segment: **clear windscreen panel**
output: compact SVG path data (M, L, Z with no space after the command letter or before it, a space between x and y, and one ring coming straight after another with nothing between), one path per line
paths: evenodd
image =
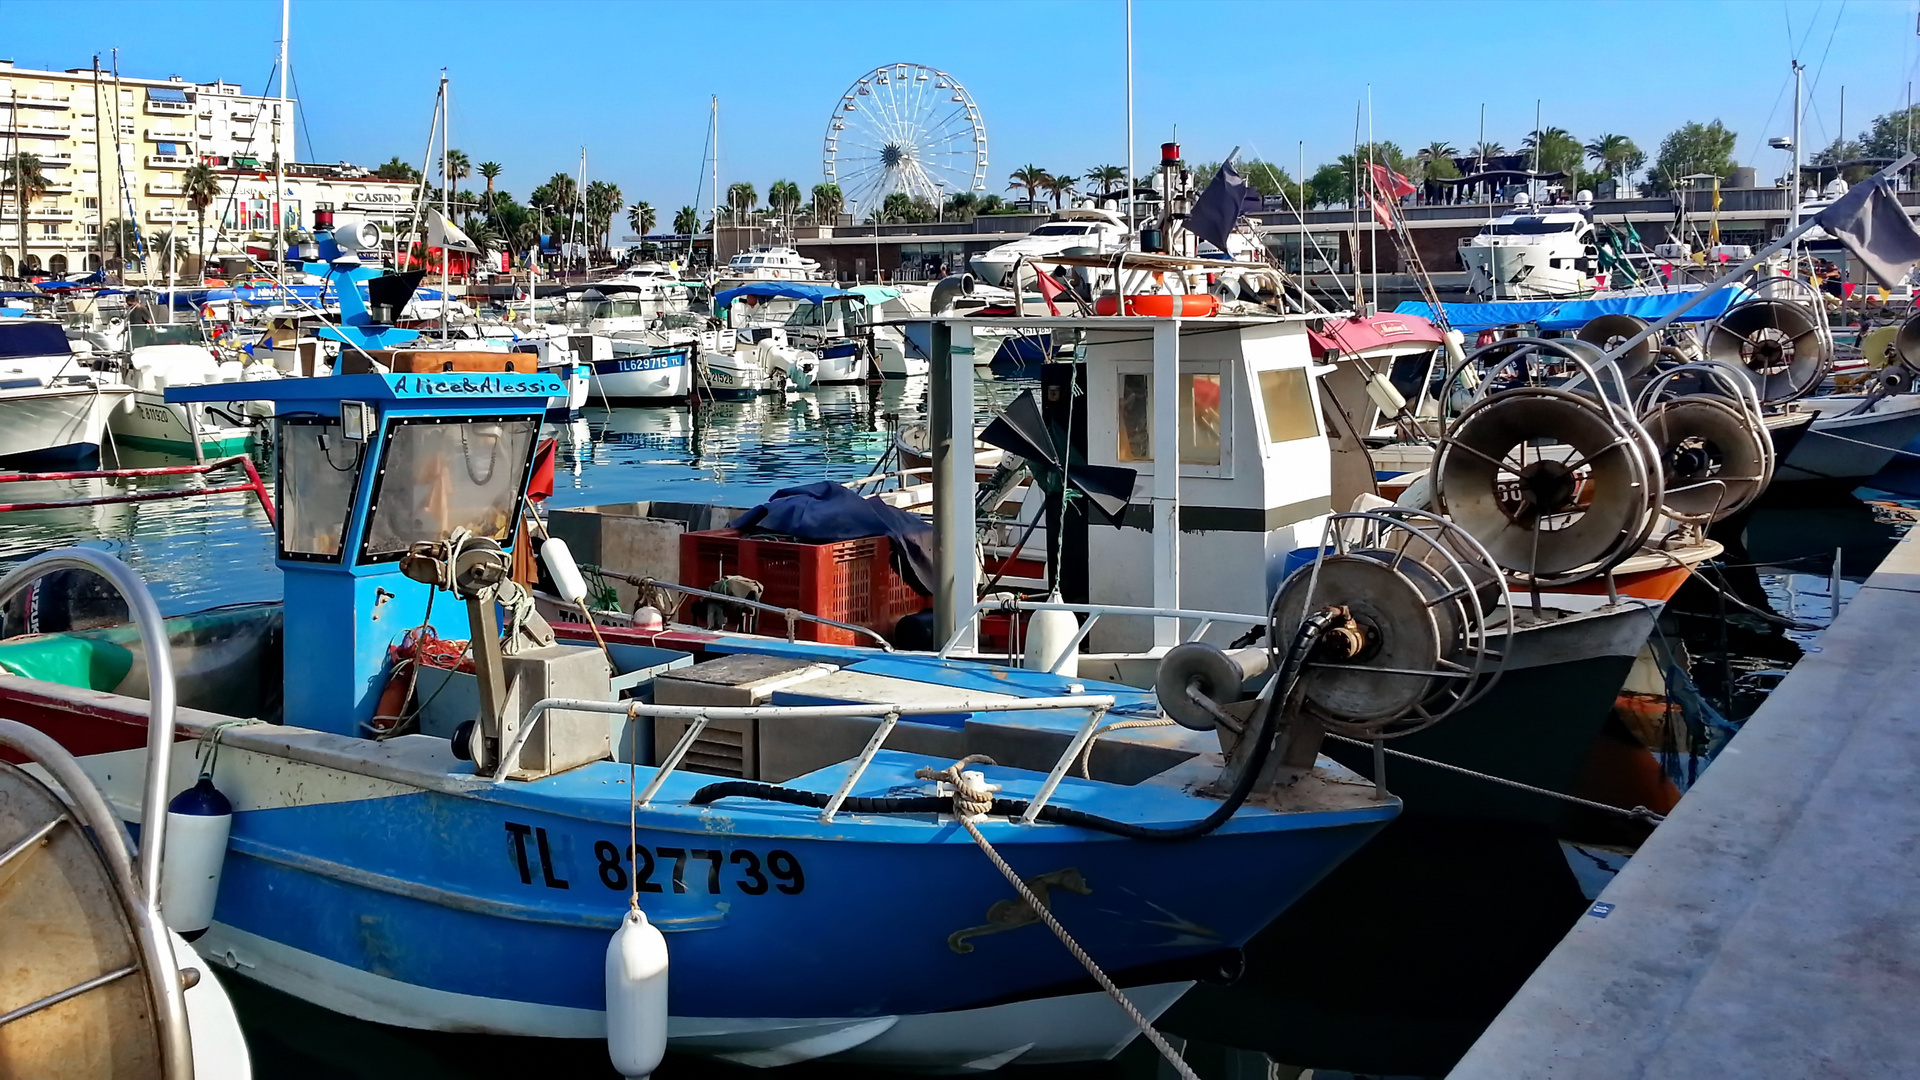
M392 423L362 559L398 557L413 543L446 539L458 528L508 544L520 492L539 426L536 418L500 420L458 420Z
M286 557L334 561L340 559L350 508L362 466L364 443L346 441L339 422L311 423L282 421L279 438L281 526L281 550Z

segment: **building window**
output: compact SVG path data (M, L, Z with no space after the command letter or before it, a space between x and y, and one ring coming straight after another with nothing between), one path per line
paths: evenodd
M84 208L92 210L98 208L98 198L93 196L88 196L83 199Z
M59 227L57 223L44 223L42 226L42 236L48 238L57 237L59 233Z

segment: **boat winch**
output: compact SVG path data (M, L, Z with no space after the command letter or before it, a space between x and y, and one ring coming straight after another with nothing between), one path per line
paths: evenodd
M1833 346L1824 319L1824 296L1808 288L1811 298L1803 302L1787 296L1761 295L1734 306L1705 330L1703 347L1708 358L1742 367L1765 403L1778 403L1802 397L1813 390L1829 372Z
M1610 351L1648 328L1649 323L1644 319L1625 313L1612 313L1599 316L1587 322L1576 334L1577 339ZM1658 349L1654 337L1648 337L1617 357L1615 362L1626 379L1637 378L1651 367L1658 356Z
M1613 365L1594 366L1596 347L1579 341L1522 338L1499 341L1470 355L1448 380L1452 385L1495 349L1500 358L1481 374L1473 401L1446 426L1432 468L1434 498L1440 509L1481 543L1500 567L1533 586L1564 585L1600 574L1638 551L1656 525L1664 491L1657 447L1626 403L1625 383Z
M1703 525L1723 519L1750 505L1770 484L1776 463L1772 439L1765 424L1758 393L1739 368L1720 362L1706 361L1664 369L1647 384L1640 396L1641 425L1655 441L1662 478L1662 513L1682 523Z
M1412 733L1450 716L1491 689L1505 663L1504 653L1489 646L1490 631L1512 607L1504 575L1487 550L1462 528L1426 510L1388 506L1331 516L1318 556L1285 579L1270 606L1266 648L1223 650L1202 642L1188 642L1171 649L1161 663L1156 695L1169 716L1187 727L1217 729L1228 761L1228 778L1247 764L1246 733L1264 709L1285 725L1277 760L1265 765L1263 782L1290 783L1310 769L1326 732L1370 742ZM1273 671L1256 697L1248 687Z

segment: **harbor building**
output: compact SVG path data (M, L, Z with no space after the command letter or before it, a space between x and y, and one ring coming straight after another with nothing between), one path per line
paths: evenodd
M142 78L89 67L55 71L31 70L0 59L0 157L22 152L36 157L49 185L26 205L26 255L20 263L20 212L10 188L0 200L0 276L25 273L72 274L100 267L102 225L121 217L133 221L149 237L161 230L176 230L198 252L197 219L181 185L186 169L199 162L270 173L276 153L283 162L294 159L293 99L287 99L283 118L278 97L245 94L242 85L219 80L199 84L177 76ZM211 206L205 218L209 232L219 227L223 214Z

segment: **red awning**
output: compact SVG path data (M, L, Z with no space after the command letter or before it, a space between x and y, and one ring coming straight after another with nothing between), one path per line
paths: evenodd
M1387 313L1360 318L1328 320L1320 331L1309 331L1315 356L1334 354L1354 355L1389 348L1416 346L1436 347L1444 341L1439 329L1426 319L1419 316Z

